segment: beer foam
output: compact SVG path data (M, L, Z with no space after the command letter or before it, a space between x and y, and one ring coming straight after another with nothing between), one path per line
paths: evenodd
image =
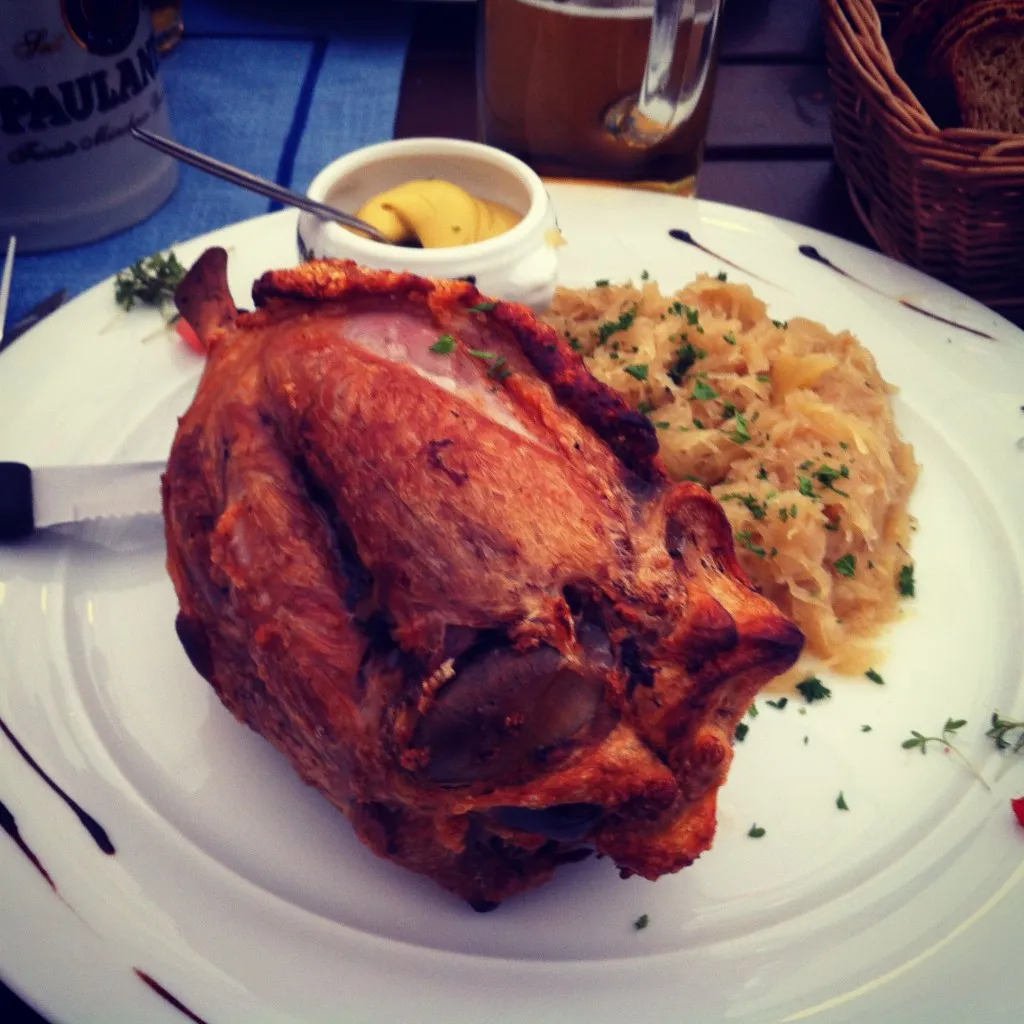
M556 0L517 0L521 5L540 9L569 17L585 17L590 18L635 20L639 19L650 20L654 5L652 0L610 0L617 3L615 7L589 6ZM620 6L627 2L630 6Z

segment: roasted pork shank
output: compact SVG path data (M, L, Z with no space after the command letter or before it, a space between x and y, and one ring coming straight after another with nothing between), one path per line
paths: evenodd
M275 745L350 821L360 839L379 855L430 877L480 910L549 879L557 866L593 850L612 858L623 874L656 878L692 863L713 841L717 792L728 772L735 726L760 688L797 659L803 636L746 579L736 560L729 525L717 502L698 484L668 485L651 423L588 373L579 356L523 306L486 300L471 283L429 280L330 260L265 274L254 286L255 313L238 313L227 289L225 251L211 248L201 257L178 290L178 308L210 349L194 403L180 422L163 482L169 567L180 604L177 631L195 667L235 715Z

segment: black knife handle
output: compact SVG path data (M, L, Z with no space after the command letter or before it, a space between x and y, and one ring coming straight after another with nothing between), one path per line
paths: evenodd
M30 535L34 529L34 510L31 472L28 466L14 462L0 462L0 540L13 540Z

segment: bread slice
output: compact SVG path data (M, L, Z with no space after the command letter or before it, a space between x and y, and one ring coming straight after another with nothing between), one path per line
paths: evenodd
M1020 13L998 18L967 31L953 46L946 60L963 122L966 127L985 130L1024 134L1024 4L1020 4Z

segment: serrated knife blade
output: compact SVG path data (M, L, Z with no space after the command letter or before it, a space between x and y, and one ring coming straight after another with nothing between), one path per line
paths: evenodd
M0 461L0 540L11 540L26 536L37 530L58 525L93 520L160 514L161 510L161 494L160 479L165 467L165 462L147 462L101 465L29 468L26 464Z

